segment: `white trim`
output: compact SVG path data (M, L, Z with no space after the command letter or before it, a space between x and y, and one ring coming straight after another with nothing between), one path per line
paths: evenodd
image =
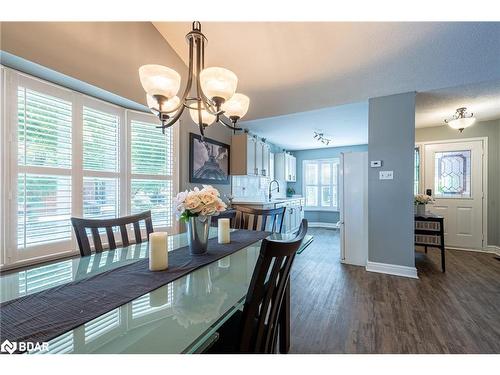
M458 143L476 141L482 141L482 187L483 191L482 208L483 217L482 222L483 246L488 246L488 155L489 151L488 142L488 136L476 137L467 138L449 139L430 141L424 141L416 142L415 146L421 147L420 158L420 171L419 186L423 191L424 187L425 165L425 145L447 143Z
M500 246L488 245L485 249L486 252L493 253L499 256L500 256Z
M415 267L411 267L392 264L373 262L368 260L366 266L366 270L370 272L374 272L387 274L405 277L411 278L418 279L417 270Z
M308 225L308 227L315 228L326 228L333 229L337 229L340 227L336 224L338 223L334 223L316 222L309 222Z

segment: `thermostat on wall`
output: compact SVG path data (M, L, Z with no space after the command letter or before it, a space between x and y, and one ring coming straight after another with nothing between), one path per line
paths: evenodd
M381 167L382 165L382 161L378 160L380 161L372 161L370 162L370 166L373 168Z

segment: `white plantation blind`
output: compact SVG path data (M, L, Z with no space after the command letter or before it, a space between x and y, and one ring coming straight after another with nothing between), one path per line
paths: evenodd
M71 142L72 120L72 103L19 86L18 91L18 161L20 165L65 168L71 168L72 147Z
M119 216L119 180L115 178L83 177L83 216L87 218L115 218Z
M119 126L120 126L118 116L109 114L86 107L83 107L83 166L85 170L119 172Z
M17 91L18 159L19 170L18 177L17 201L18 205L17 236L17 244L20 249L45 243L67 240L71 238L71 226L69 221L71 214L71 178L68 171L71 167L72 145L72 106L70 102L23 87L19 87Z
M310 209L329 210L336 210L338 206L338 186L337 188L339 159L326 159L324 160L304 160L303 165L303 190L305 197L305 206Z
M157 125L153 123L146 123L138 121L131 121L131 174L161 175L170 175L172 172L172 159L168 153L171 148L172 128L167 129L163 136L161 130L156 128Z
M8 175L0 202L5 231L0 234L6 246L0 250L1 268L44 260L48 256L61 256L79 252L70 220L71 216L102 219L119 217L148 210L152 211L154 228L170 230L174 224L171 205L174 192L177 188L174 163L174 147L178 141L178 130L169 129L163 135L154 115L132 111L2 67L1 71L2 107L5 111L5 136L0 137L0 147L3 153L12 157L0 159L0 166ZM25 286L27 291L37 286L26 279ZM58 271L54 276L63 278ZM104 255L99 262L107 260Z
M173 223L172 216L172 209L173 187L172 182L173 148L172 142L173 132L172 128L167 129L164 135L161 130L156 128L157 124L132 120L130 124L131 144L131 214L151 210L154 227L171 227Z

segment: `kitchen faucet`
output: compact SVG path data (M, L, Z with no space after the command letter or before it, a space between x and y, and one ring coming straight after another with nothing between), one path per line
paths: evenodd
M277 190L275 191L279 192L279 182L275 179L273 179L269 184L268 197L269 201L271 201L272 195L272 191ZM277 186L273 189L271 188L274 181L275 182Z

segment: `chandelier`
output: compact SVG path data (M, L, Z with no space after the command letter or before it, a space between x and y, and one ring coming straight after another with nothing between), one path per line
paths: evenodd
M211 67L205 68L204 52L207 39L201 31L201 23L196 21L192 25L192 30L185 36L189 47L189 59L187 83L181 97L177 97L180 87L181 76L174 70L161 65L150 64L141 66L139 70L140 81L147 95L147 104L151 111L159 117L163 133L168 128L177 122L186 108L188 109L192 120L198 125L202 138L206 128L216 122L220 123L234 131L243 129L237 127L237 121L247 113L250 101L247 96L236 92L238 80L236 75L230 70L220 67Z
M464 129L474 124L475 120L472 113L467 113L467 107L462 107L457 109L455 114L450 118L443 121L454 129L458 129L461 134Z

